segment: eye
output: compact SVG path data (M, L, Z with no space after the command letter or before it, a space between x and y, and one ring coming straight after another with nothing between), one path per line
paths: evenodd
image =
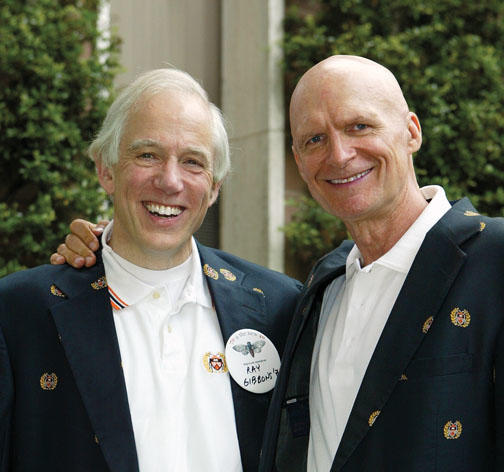
M354 129L358 131L364 130L368 128L368 125L361 123L359 123L355 125L354 124L353 129Z
M141 153L138 157L143 160L151 160L155 158L155 155L151 153L147 152Z
M203 166L202 162L197 159L193 158L188 158L184 161L185 163L186 164L192 166L197 166L201 167Z
M308 140L308 144L314 144L318 143L322 140L322 136L320 135L315 135Z

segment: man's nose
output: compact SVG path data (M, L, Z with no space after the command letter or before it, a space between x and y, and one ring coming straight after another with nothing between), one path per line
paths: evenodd
M183 179L182 170L178 161L174 158L170 158L163 162L159 167L154 179L154 185L162 191L172 193L180 192L183 188Z
M352 137L347 136L343 133L337 132L333 132L330 136L330 145L331 161L339 167L343 168L354 158L356 154L354 145L352 141Z

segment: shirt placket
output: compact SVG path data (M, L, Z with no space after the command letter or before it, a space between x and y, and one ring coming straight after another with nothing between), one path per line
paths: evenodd
M157 287L152 292L149 298L149 308L156 333L159 338L159 350L161 370L165 374L184 374L186 371L186 361L184 353L184 342L177 308L168 297L166 290L162 287Z

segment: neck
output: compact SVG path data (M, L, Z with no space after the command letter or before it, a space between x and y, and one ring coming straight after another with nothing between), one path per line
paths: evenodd
M428 204L419 190L409 198L402 200L400 204L393 209L378 217L359 221L345 222L347 228L359 250L363 258L362 265L365 266L373 262L389 251L401 238L420 215Z
M115 253L135 265L142 268L157 271L171 269L180 265L186 261L192 253L191 246L186 246L175 253L168 253L168 251L146 251L139 253L132 251L127 246L115 245L113 239L108 243Z
M147 269L154 270L165 270L170 269L179 265L186 261L192 253L192 240L188 239L175 247L169 245L161 246L148 245L140 243L136 244L132 243L132 238L129 234L124 234L119 225L114 222L108 241L108 245L112 248L114 252L126 260L137 266Z

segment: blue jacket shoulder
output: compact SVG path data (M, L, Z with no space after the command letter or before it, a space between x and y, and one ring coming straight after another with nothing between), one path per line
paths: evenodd
M277 271L269 269L224 251L204 246L199 244L198 247L203 264L207 262L216 264L219 262L225 262L230 266L239 270L245 274L244 281L246 285L253 284L259 281L264 285L269 284L274 284L279 288L293 289L297 291L301 289L302 285L299 281Z

